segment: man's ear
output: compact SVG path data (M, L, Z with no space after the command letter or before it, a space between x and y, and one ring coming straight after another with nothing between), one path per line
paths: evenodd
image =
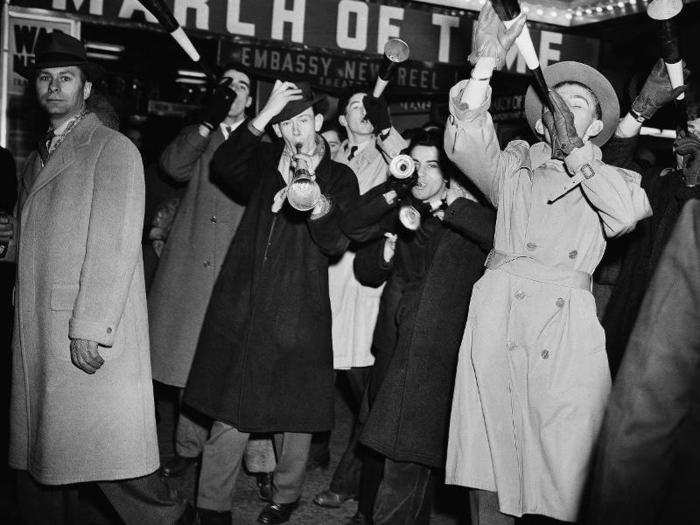
M321 114L316 114L314 118L315 118L315 131L318 132L320 131L323 125L324 119L323 115Z
M87 80L84 84L83 89L84 100L88 99L91 93L92 87L92 82L88 81Z
M343 114L338 117L338 121L341 125L342 126L347 129L347 127L348 125L346 116Z
M596 119L591 123L585 132L585 137L590 138L597 136L603 130L604 126L602 120Z
M245 108L249 108L251 106L252 102L252 97L250 96L248 96L246 100Z
M282 136L279 124L274 124L273 123L272 128L275 134L278 138L281 138Z
M536 123L535 124L535 131L540 135L544 135L544 125L542 121L542 119L538 119Z

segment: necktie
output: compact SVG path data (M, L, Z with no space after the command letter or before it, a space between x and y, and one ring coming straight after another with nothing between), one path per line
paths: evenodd
M38 147L38 151L41 158L43 164L47 163L49 156L49 149L52 141L54 137L54 129L50 129L43 138L43 139L39 141Z
M350 153L348 157L348 160L352 160L354 157L358 149L358 146L352 146L350 150Z

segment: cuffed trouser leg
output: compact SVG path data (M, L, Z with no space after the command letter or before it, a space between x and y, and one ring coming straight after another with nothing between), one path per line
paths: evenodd
M208 427L203 425L184 407L179 413L176 430L175 445L176 453L180 456L190 458L198 457L202 452L204 445L208 438L210 432Z
M470 489L469 494L471 525L514 525L515 521L514 517L500 512L497 493L478 489Z
M103 481L97 483L100 488L126 525L170 525L176 522L185 510L185 502L175 497L166 483L155 473L147 476L125 480Z
M409 525L428 524L430 520L430 487L431 469L426 466L414 463L404 462L396 462L386 457L384 468L384 475L378 491L373 514L374 525L404 524Z
M274 471L272 480L273 490L272 498L274 503L291 503L297 501L300 497L306 470L306 464L308 459L312 436L310 433L294 433L286 432L282 434L275 434L275 445L277 453L277 465Z
M70 492L77 490L74 485L68 486L49 486L41 484L34 480L28 472L20 469L17 473L17 492L20 515L25 523L33 525L68 525L70 521L70 503L71 497Z
M220 512L230 512L236 480L240 471L243 456L250 434L241 432L230 425L217 421L213 423L209 438L204 445L202 455L202 460L197 499L197 506L204 509Z

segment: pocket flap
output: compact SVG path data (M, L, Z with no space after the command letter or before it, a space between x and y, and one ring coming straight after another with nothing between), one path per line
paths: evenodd
M69 310L73 310L75 301L77 297L79 289L79 285L53 285L51 293L50 306L51 310L60 311Z

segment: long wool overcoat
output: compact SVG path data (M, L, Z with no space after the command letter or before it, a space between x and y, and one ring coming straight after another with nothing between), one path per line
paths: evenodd
M250 126L240 126L215 153L211 166L213 180L232 197L247 206L212 293L185 393L185 402L205 414L247 432L310 432L330 430L333 418L333 360L331 344L331 318L328 291L328 258L342 253L350 243L338 226L343 212L359 196L356 178L350 169L329 159L328 148L316 171L317 183L332 203L331 212L317 220L292 209L286 202L277 214L271 209L275 195L286 186L278 167L283 145L263 143Z
M591 455L600 426L611 382L605 351L605 338L590 290L590 276L604 253L607 238L623 234L651 212L646 195L639 185L640 175L602 163L600 150L589 142L566 159L570 163L577 159L590 165L596 174L568 191L571 179L563 162L552 159L551 148L543 142L530 146L525 141L512 141L502 152L486 104L469 110L459 103L463 82L451 91L451 117L445 130L446 153L477 185L498 210L493 244L503 264L488 266L484 276L474 286L465 333L460 350L449 435L446 474L447 482L497 492L501 511L510 515L540 514L566 521L575 521Z
M155 471L159 464L151 377L146 303L141 252L141 238L144 203L143 167L139 153L127 138L101 124L93 114L86 115L54 152L43 169L37 152L29 155L20 183L18 271L13 352L10 466L28 471L42 484L62 484L139 477ZM105 363L95 374L87 374L71 363L70 337L96 341Z
M216 278L245 208L233 201L210 181L209 166L214 153L224 140L223 132L218 129L206 138L199 135L197 126L187 126L163 152L160 162L163 168L175 181L188 181L188 186L179 206L148 297L153 378L163 383L181 388L185 386L196 348L199 334Z
M371 408L360 442L396 461L417 463L436 468L444 467L450 411L458 352L463 333L472 286L483 273L483 263L492 244L495 219L494 210L464 198L456 200L446 211L443 222L432 224L431 233L411 232L400 227L394 260L388 266L383 259L383 239L360 250L355 261L355 271L361 282L376 284L389 280L382 298L381 310L383 314L377 322L373 346L378 355L373 376ZM388 214L396 214L396 208L389 207L383 197L384 187L369 193L360 200L369 203L365 209L376 207ZM417 264L425 265L425 273L419 278L411 277ZM420 257L416 251L417 244L428 245ZM362 209L352 218L357 222L363 213ZM357 240L366 240L366 233ZM424 258L425 263L415 261Z

